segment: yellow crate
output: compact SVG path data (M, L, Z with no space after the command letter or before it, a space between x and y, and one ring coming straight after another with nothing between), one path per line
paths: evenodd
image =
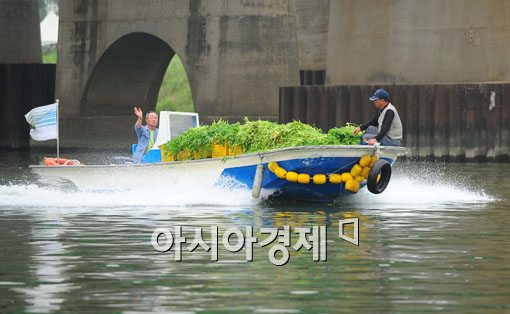
M211 158L211 152L209 148L208 150L208 147L201 146L199 152L194 152L194 159L200 159Z
M237 145L232 146L234 147L228 147L229 156L235 156L243 154L243 150L242 150L241 146Z
M222 158L228 155L228 146L225 144L221 145L217 144L212 144L212 158Z
M177 156L177 160L181 161L190 159L190 153L188 149L184 149L184 150L180 152Z
M161 156L162 162L171 162L175 161L175 156L170 154L170 152L165 150L166 149L162 146L160 146Z

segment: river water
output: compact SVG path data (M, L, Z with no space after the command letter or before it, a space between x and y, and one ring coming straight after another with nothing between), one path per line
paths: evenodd
M148 178L140 178L140 189L120 192L86 192L37 182L26 166L35 158L10 155L0 162L0 312L95 312L224 313L422 313L446 311L452 313L510 313L510 167L506 164L448 164L404 161L395 163L393 179L384 194L374 195L364 191L331 205L309 204L272 204L251 199L250 191L202 187L198 177L185 186L159 188ZM253 261L247 261L247 244L237 253L230 253L239 238L234 234L225 245L222 236L232 227L247 235L247 226L260 241L270 236L264 228L279 228L281 234L272 244L262 247L256 241L253 245ZM180 261L176 261L176 244L167 252L158 252L150 240L156 228L164 228L176 238L176 227L180 227L185 240ZM188 248L197 230L202 230L205 247L209 244L216 226L218 231L218 261L211 261L212 254L199 245L192 253ZM339 237L339 223L347 219L358 219L359 247ZM315 239L309 235L310 250L293 248L299 238L298 228L325 226ZM353 223L345 225L344 235L352 239L354 227ZM287 249L288 261L282 267L272 264L285 259ZM289 226L290 245L284 241ZM281 248L271 261L268 255ZM159 244L168 243L162 235Z

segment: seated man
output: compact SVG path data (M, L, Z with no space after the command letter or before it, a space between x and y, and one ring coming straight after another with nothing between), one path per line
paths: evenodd
M389 93L383 89L378 89L373 96L368 99L373 102L375 107L379 110L379 113L372 119L354 130L353 134L357 134L361 131L367 130L366 131L362 138L362 143L369 145L373 145L379 143L384 146L400 146L402 137L403 129L400 118L396 109L389 101L390 97Z
M142 119L143 115L142 111L139 107L135 107L134 112L137 118L135 125L135 131L138 138L138 145L134 153L132 158L134 163L141 163L145 154L152 148L157 138L158 134L158 116L156 112L150 111L146 113L146 125L142 127Z

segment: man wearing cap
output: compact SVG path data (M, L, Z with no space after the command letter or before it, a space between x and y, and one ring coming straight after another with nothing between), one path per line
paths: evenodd
M365 133L362 137L362 142L368 145L372 145L379 143L384 146L400 146L402 137L403 129L400 118L396 109L390 102L390 96L388 92L383 89L378 89L369 100L373 102L375 107L380 111L376 116L366 123L355 129L353 133L356 134L361 131L365 131Z

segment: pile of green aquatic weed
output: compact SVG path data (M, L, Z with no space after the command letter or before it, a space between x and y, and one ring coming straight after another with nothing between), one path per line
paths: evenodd
M191 128L182 133L168 142L162 145L165 153L177 158L181 157L184 159L192 159L195 153L200 154L200 158L206 158L211 150L211 143L213 139L209 130L210 126L202 126L197 128Z
M287 147L324 145L329 144L328 136L322 133L322 130L298 121L294 121L286 124L279 124L267 121L250 121L245 118L245 123L241 126L239 130L237 143L242 147L244 152L255 152Z
M271 149L275 146L275 142L276 138L275 133L278 128L278 124L274 123L275 122L261 120L255 121L249 121L246 117L244 120L244 124L241 125L237 134L235 144L239 145L243 150L246 153Z
M182 156L182 152L187 150L187 158L192 158L197 152L202 159L210 155L213 144L225 145L231 147L240 146L244 153L259 152L286 147L332 145L354 145L359 142L361 134L356 135L352 134L356 126L351 124L338 128L333 128L326 134L320 129L296 120L286 124L280 124L269 121L261 120L251 121L245 118L243 124L238 123L230 124L222 119L209 126L205 125L190 129L163 145L164 149L174 156Z
M337 128L333 128L328 131L328 135L330 139L330 144L335 145L354 145L358 144L361 138L361 132L356 135L352 134L357 127L358 126L350 123L348 123L343 127Z
M226 121L221 119L218 121L213 122L209 128L209 133L215 143L220 144L225 144L233 146L235 144L240 127L240 123L238 122L234 124L230 124Z

